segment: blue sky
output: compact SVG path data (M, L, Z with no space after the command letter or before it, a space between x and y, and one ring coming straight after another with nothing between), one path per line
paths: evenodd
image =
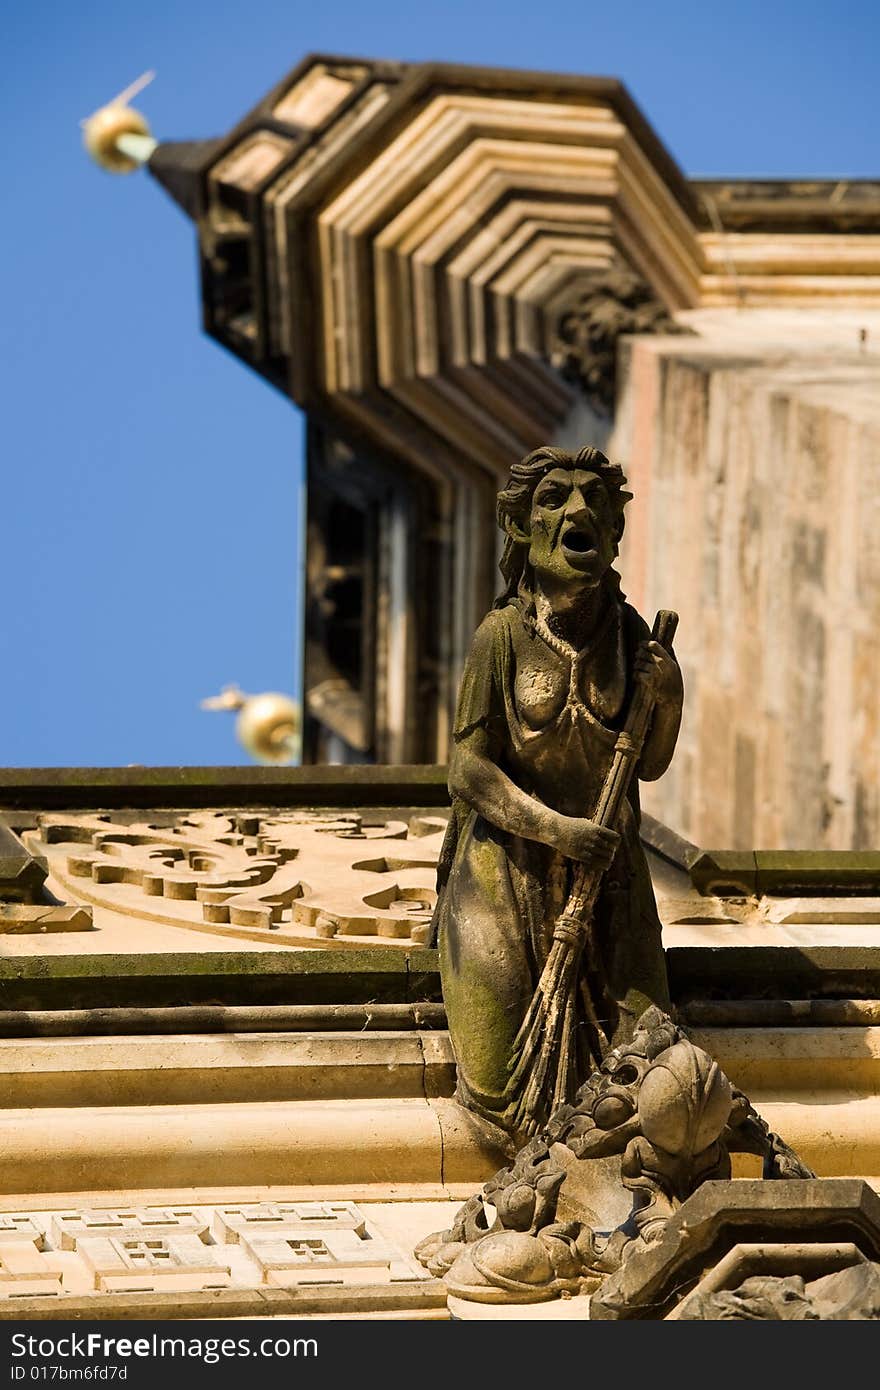
M3 8L3 171L2 492L4 595L0 616L0 765L219 764L242 761L229 716L202 713L197 702L235 679L247 690L293 689L296 679L297 543L303 430L295 408L200 333L194 231L147 175L113 178L92 166L80 148L78 122L149 67L159 76L137 102L161 140L221 135L306 53L317 50L410 60L437 59L620 76L687 174L880 176L876 103L880 6L865 2L661 3L464 0L436 4L215 0L92 1L86 5L32 0Z

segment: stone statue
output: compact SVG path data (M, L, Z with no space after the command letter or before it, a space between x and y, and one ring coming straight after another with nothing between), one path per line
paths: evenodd
M663 1011L651 1006L640 1019L631 1042L611 1050L571 1104L560 1107L540 1133L522 1148L511 1166L500 1171L460 1209L452 1228L429 1237L416 1248L416 1255L431 1272L445 1280L449 1294L476 1303L534 1303L591 1293L590 1317L652 1316L640 1265L652 1250L661 1250L673 1217L707 1180L726 1186L731 1174L730 1153L750 1153L762 1158L764 1180L809 1179L812 1173L762 1119L706 1052L693 1044ZM671 1240L673 1266L678 1246L700 1248L697 1232L686 1225ZM557 1209L565 1202L564 1220Z
M538 983L588 866L599 888L590 905L588 948L574 954L573 1001L566 1016L556 1099L571 1097L610 1048L632 1037L636 1020L649 1005L670 1006L660 925L639 833L638 779L655 780L667 769L675 746L682 710L682 680L673 656L626 601L614 568L629 495L622 470L593 447L573 453L545 446L515 465L498 501L498 520L507 537L501 567L506 589L476 632L461 683L449 777L454 810L440 862L437 920L444 996L456 1059L459 1102L521 1143L537 1126L523 1120L522 1090L529 1078L516 1065ZM616 753L623 747L636 765L611 825L595 818ZM639 691L649 698L638 741L630 737L628 719ZM546 1030L546 1018L530 1024L534 1037Z

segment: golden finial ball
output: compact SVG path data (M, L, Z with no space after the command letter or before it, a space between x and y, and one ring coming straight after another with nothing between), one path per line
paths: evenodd
M140 167L140 162L119 149L117 143L119 137L125 135L150 136L150 128L145 118L136 110L126 105L116 103L103 107L85 121L83 127L83 142L89 154L99 166L107 171L117 173L128 173Z
M268 692L258 695L245 697L236 724L237 737L248 752L259 762L269 764L284 764L292 762L297 754L301 720L300 707L286 695L276 692Z

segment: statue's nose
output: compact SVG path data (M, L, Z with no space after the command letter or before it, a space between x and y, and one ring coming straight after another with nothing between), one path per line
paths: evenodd
M577 520L583 517L590 515L590 509L584 496L580 489L574 489L570 495L565 510L568 517L572 520Z

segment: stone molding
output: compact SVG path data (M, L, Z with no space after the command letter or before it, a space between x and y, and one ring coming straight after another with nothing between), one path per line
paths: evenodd
M554 326L575 308L592 278L620 262L648 283L652 296L669 311L715 305L880 305L880 198L871 182L818 184L687 181L621 83L608 79L441 64L400 64L313 54L289 74L221 141L160 145L149 163L154 174L199 226L207 330L310 412L333 415L342 428L427 471L455 478L464 470L499 470L550 436L571 408L573 396L550 366Z

